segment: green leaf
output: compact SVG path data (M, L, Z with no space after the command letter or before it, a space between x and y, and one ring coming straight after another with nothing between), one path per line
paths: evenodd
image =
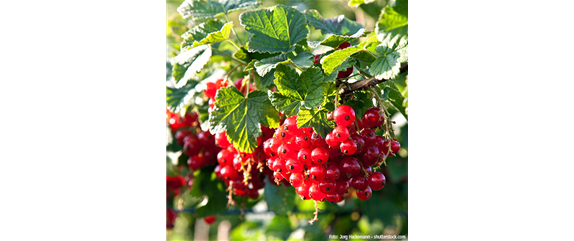
M390 6L386 6L382 11L379 19L376 24L376 28L375 30L377 33L382 31L385 32L391 32L395 34L404 35L408 35L408 17L397 12Z
M324 77L321 71L318 67L310 67L299 75L294 69L284 65L281 65L277 67L275 74L275 83L279 92L272 92L270 98L272 104L280 111L289 116L297 115L302 106L309 109L319 107L324 98L323 93L327 84L323 81Z
M345 104L350 106L354 109L356 117L357 116L362 117L366 111L367 110L372 107L373 107L373 103L372 99L369 95L369 94L363 91L359 91L354 94L355 99L350 100L346 102L345 103Z
M292 63L300 67L305 67L305 68L309 67L313 65L313 59L314 55L308 52L301 52L294 56L293 53L286 54L282 54L272 57L260 60L256 62L254 66L257 72L260 76L264 76L272 70L276 68L278 64L285 64Z
M266 204L267 202L268 209L274 211L276 215L281 215L283 216L287 214L287 212L292 211L295 204L295 200L296 194L294 188L285 187L284 185L277 186L270 183L267 183L264 188L264 197Z
M291 222L287 216L283 216L275 215L267 227L265 231L265 235L270 235L276 238L278 238L282 240L287 240L291 234L293 230L291 226ZM275 239L270 239L273 240Z
M275 71L275 69L274 69L270 71L264 76L261 76L261 80L260 78L261 84L265 87L270 86L274 84L275 76L274 77Z
M321 30L323 34L327 34L348 35L354 35L362 29L364 32L364 26L354 21L347 19L344 15L340 15L336 17L332 18L323 18L316 9L312 9L310 10L305 10L304 13L306 18L309 22L312 25L316 28Z
M396 12L404 16L408 17L408 0L396 0L393 7Z
M354 66L356 62L353 58L348 58L340 65L329 75L326 77L325 81L328 82L334 82L336 79L339 71L343 71L349 68Z
M262 5L260 1L245 0L219 0L219 4L220 3L224 6L225 10L229 13L238 10L242 10L256 8L260 6L258 5Z
M357 7L362 4L367 4L375 1L373 0L350 0L348 4L348 6L353 7Z
M339 68L350 56L358 52L363 50L363 46L368 42L364 42L356 46L352 46L341 50L337 50L325 57L320 60L320 62L325 73L329 75Z
M405 102L405 98L392 81L386 81L382 83L381 82L381 87L385 86L382 93L385 99L390 101L394 108L395 107L408 121L408 116L404 105L402 104Z
M372 64L369 70L371 74L375 75L376 78L381 79L392 79L396 77L400 72L400 67L402 62L408 61L408 37L404 36L388 34L382 34L377 37L382 40L382 43L376 46L375 53L377 53L378 57Z
M335 126L335 122L327 120L327 109L322 108L318 110L314 109L309 110L303 109L300 110L297 117L297 124L299 128L313 127L314 131L320 134L322 138L325 138L327 134L333 130Z
M242 152L253 152L257 144L256 138L262 135L260 124L271 128L275 128L279 127L279 114L272 105L266 93L261 91L253 91L246 97L234 87L232 86L219 89L216 95L215 107L209 116L210 128L211 133L219 133L226 130L227 135L231 140L235 148Z
M295 44L306 38L309 31L303 14L296 9L282 5L277 5L272 7L264 9L244 12L239 16L241 25L245 26L246 31L252 33L248 46L250 51L265 52L275 53L276 52L290 52L295 50Z
M173 71L173 76L178 83L181 80L188 80L194 74L200 71L203 67L209 60L212 53L211 48L207 45L201 45L181 53L172 59Z
M214 188L216 189L208 196L208 202L203 206L197 208L196 213L198 218L200 218L212 215L218 214L226 210L227 206L227 200L225 192L222 191L218 188ZM210 180L215 184L222 185L218 180Z
M166 87L166 100L167 104L171 111L177 113L181 110L186 108L192 101L193 95L195 92L194 90L195 86L200 82L196 81L188 81L184 86L180 88L176 88Z
M225 13L225 7L220 3L211 1L199 0L185 0L176 10L181 14L184 19L191 18L191 20L201 20L210 19Z
M182 35L183 41L181 47L182 50L186 49L189 47L193 48L194 47L205 44L209 44L219 42L229 38L230 32L233 26L233 22L229 22L224 25L224 24L218 21L209 20L196 26L187 32Z
M348 42L352 44L353 45L358 43L360 37L364 37L366 36L366 32L363 28L356 33L352 35L347 36L337 35L335 34L331 35L319 43L322 45L329 46L335 48L337 48L340 44L344 42Z

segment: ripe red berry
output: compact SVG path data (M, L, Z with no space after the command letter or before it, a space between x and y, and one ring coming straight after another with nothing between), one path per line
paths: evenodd
M296 136L296 140L295 143L300 147L298 148L303 148L308 147L311 143L310 136L306 135L298 135L300 136Z
M166 217L166 228L168 229L172 229L174 226L175 220L177 216L177 214L174 210L167 208Z
M325 177L328 181L329 180L335 181L339 179L340 175L340 171L337 165L333 164L330 162L329 162L326 169L326 173Z
M213 135L208 131L202 131L198 133L197 132L197 137L200 144L205 147L213 146L215 143L215 139Z
M214 221L215 223L216 218L215 216L208 216L204 218L205 223L209 224L210 226Z
M338 142L342 142L348 139L349 135L349 132L347 128L343 126L337 126L332 132L334 137Z
M339 200L339 195L336 193L330 193L325 195L325 200L331 203L337 203Z
M359 175L351 179L350 184L354 189L359 190L364 190L368 185L368 180L363 175Z
M375 173L370 174L368 181L368 185L374 190L381 190L384 186L386 183L386 179L384 175L382 173L378 172L373 172Z
M325 141L330 147L335 147L339 146L341 142L335 138L333 132L329 132L326 136Z
M285 162L282 159L278 158L274 161L274 166L273 164L274 170L275 172L282 173L287 172L287 170L285 166Z
M226 149L222 149L217 155L217 160L222 166L231 165L233 164L234 154L230 152L230 151Z
M295 160L291 159L289 159L286 163L287 170L291 173L299 173L303 171L303 164Z
M298 187L302 185L305 179L303 173L292 173L292 175L290 177L290 184L294 187Z
M357 145L351 138L348 139L341 143L340 148L341 152L346 155L354 155L357 150Z
M351 46L352 45L348 42L344 42L340 44L337 48L339 50L347 48Z
M343 71L339 71L337 77L338 78L345 78L351 75L353 71L353 67L351 67L347 68L347 69Z
M355 122L355 112L350 106L346 105L340 105L334 112L334 119L337 125L342 126L348 126Z
M225 130L222 132L221 132L216 135L215 136L215 140L218 146L222 148L226 148L230 146L232 144L228 141Z
M191 157L192 156L198 155L201 150L201 146L196 136L194 135L188 135L182 140L184 141L183 150L185 154Z
M357 189L356 194L359 199L364 201L370 199L370 198L372 195L372 191L370 187L367 187L363 190L358 190Z
M204 93L208 98L213 99L214 99L217 91L217 87L215 83L211 82L207 82L209 83L206 83L207 88L204 91Z
M310 199L309 194L309 190L312 184L311 182L307 182L305 181L298 187L296 189L297 194L299 194L302 199L305 200L306 200Z
M272 157L276 155L275 151L274 151L271 149L272 143L274 139L272 138L270 138L263 142L263 150L266 155Z
M358 175L360 171L360 165L357 160L356 158L349 156L345 156L341 162L339 164L339 168L342 174L348 177L349 178L354 177Z
M361 153L363 151L365 144L366 144L364 138L360 135L355 133L350 135L350 139L354 140L355 144L357 145L357 149L355 153Z
M298 159L302 164L310 166L311 164L311 159L312 149L308 148L302 148L298 153Z
M385 153L387 155L394 156L394 154L398 152L400 149L400 143L395 139L393 139L390 146L390 153L389 150L389 142L385 140L384 142L383 153Z
M190 157L187 161L187 163L190 169L195 170L197 170L203 167L206 163L204 162L204 158L201 157L197 155Z
M297 127L297 123L296 116L291 116L286 119L283 125L285 130L291 134L296 136L300 134L301 132L301 130Z
M378 148L374 145L367 145L366 148L361 155L361 157L360 159L365 166L369 166L373 165L378 162L381 157L381 153L380 153Z
M335 181L328 180L324 180L319 183L319 187L322 193L323 192L325 194L334 193L336 189L336 185Z
M258 190L256 189L248 189L247 193L249 198L253 200L256 200L259 196Z
M376 138L376 134L372 129L368 128L361 130L361 137L363 137L365 141L365 144L370 145L375 143Z
M321 164L326 163L329 159L329 153L326 148L321 147L317 147L312 151L311 156L311 158L314 163Z
M346 194L350 186L349 182L348 181L339 179L339 180L336 181L336 193L340 195L342 195Z
M191 135L193 134L190 130L184 129L180 129L182 130L178 130L175 135L176 140L179 144L183 145L184 141L183 140L187 135Z
M314 132L311 137L311 145L315 147L322 147L327 144L326 143L325 141L318 133Z
M372 107L365 112L363 119L363 123L368 126L371 127L377 127L381 125L384 121L384 117L381 114L380 108Z
M234 180L236 179L238 174L236 170L231 166L226 166L222 167L220 172L223 179L226 180Z
M323 180L326 174L326 168L322 165L314 165L309 168L308 173L309 177L313 180L318 181Z
M313 183L310 188L309 191L309 195L313 200L317 201L321 201L325 196L326 195L322 192L321 191L317 183Z
M319 63L321 55L322 54L318 54L314 56L314 60L313 64L315 64Z

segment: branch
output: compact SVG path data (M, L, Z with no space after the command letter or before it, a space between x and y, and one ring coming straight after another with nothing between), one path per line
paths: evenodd
M372 88L378 84L387 81L387 79L377 79L373 77L374 78L371 78L356 82L349 85L348 88L344 88L344 91L340 94L344 95L347 95L355 91L367 89ZM408 61L407 63L403 63L400 68L400 73L407 72L408 70Z

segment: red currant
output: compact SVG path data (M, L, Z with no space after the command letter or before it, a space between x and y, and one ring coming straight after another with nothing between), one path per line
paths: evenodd
M314 163L321 164L326 163L329 159L329 153L326 148L321 147L317 147L312 151L311 156L311 158Z
M319 184L313 183L315 184L312 184L309 190L309 195L313 200L317 201L321 201L325 196L326 195L322 192L321 191L318 185Z
M334 193L336 189L336 185L335 181L328 180L324 180L319 183L319 187L322 193L323 192L325 194Z
M236 170L231 166L226 166L222 167L220 172L223 179L228 180L234 180L236 179L238 174Z
M354 155L357 150L357 144L352 139L348 139L346 140L340 144L340 149L343 154L348 155Z
M217 155L217 160L222 166L231 165L232 165L234 157L234 154L230 152L230 151L226 149L222 149Z
M325 178L328 180L330 180L334 181L338 180L340 175L340 171L338 167L334 164L330 163L328 163L326 170Z
M354 189L359 190L364 190L368 185L368 180L363 175L359 175L351 179L350 184Z
M370 199L370 198L372 195L372 191L370 187L366 187L366 189L362 190L358 190L357 189L356 194L359 199L364 201Z
M295 160L291 159L289 159L286 163L287 169L289 172L294 173L299 173L303 171L303 164Z
M360 171L360 165L355 157L347 156L343 158L343 159L339 164L339 168L342 174L346 175L349 178L354 177L358 175Z
M370 145L375 143L376 139L376 134L372 129L368 128L361 130L361 137L363 137L365 141L365 144Z
M342 126L350 126L355 120L355 112L350 106L346 105L340 105L334 112L334 119L337 125Z
M311 159L312 149L308 148L302 148L298 153L298 159L302 164L307 165L311 165Z
M207 82L209 83L206 83L207 88L204 91L204 93L208 98L213 99L214 99L217 91L217 87L215 83L211 82Z
M293 173L290 177L290 184L294 187L298 187L302 185L305 179L304 175L301 173Z
M362 161L364 165L369 166L373 165L379 161L379 158L381 158L381 155L378 148L374 145L367 145L365 150L364 151L361 155L361 161Z
M189 135L193 135L193 134L190 130L184 129L180 129L182 130L178 130L175 135L176 140L179 144L183 145L184 143L183 139L187 136Z
M346 194L350 186L349 182L345 180L341 180L341 179L336 181L336 193L340 195L342 195Z
M374 190L381 190L384 186L386 183L386 179L384 175L382 173L378 172L373 172L375 173L370 174L368 181L368 185Z
M216 217L214 216L208 216L204 218L205 223L208 223L206 224L211 225L214 221L215 223Z
M332 131L326 135L325 141L330 147L334 147L339 146L341 142L335 138L335 137Z
M355 153L361 153L363 151L365 144L366 144L364 138L360 135L355 133L350 135L350 139L354 140L355 143L357 147L357 149Z
M295 143L300 147L298 148L303 148L308 147L311 143L310 137L306 135L299 135L301 136L297 136L296 139Z
M344 42L340 44L337 48L339 50L347 48L351 46L352 45L348 42Z
M338 142L342 142L348 139L349 136L349 132L347 128L343 126L338 126L333 130L332 134L333 132L334 137Z
M232 144L228 141L225 130L224 131L219 133L215 136L215 140L218 146L222 148L226 148L230 146Z
M365 112L363 119L363 123L368 126L371 127L377 127L381 125L384 121L384 117L381 114L380 108L372 107Z
M322 181L326 174L326 168L322 165L314 165L309 168L308 173L309 177L313 180L320 181L321 179Z

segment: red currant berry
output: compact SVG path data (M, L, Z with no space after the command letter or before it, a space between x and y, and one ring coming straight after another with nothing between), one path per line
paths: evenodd
M352 45L348 42L344 42L340 44L337 48L339 50L347 48L351 46Z
M215 140L218 146L222 148L226 148L230 146L232 144L228 141L225 130L224 131L219 133L215 136Z
M183 139L187 136L189 135L193 135L193 134L190 130L184 129L180 129L182 130L178 130L175 135L176 140L179 144L183 145L184 143Z
M212 146L215 144L213 135L208 131L202 131L197 134L197 136L198 140L201 145L205 147Z
M313 64L316 64L320 62L321 54L318 54L314 56L314 60Z
M274 166L274 171L280 173L287 172L287 170L285 166L285 162L282 159L278 158L274 161L273 168Z
M298 187L296 187L296 191L298 195L299 194L303 200L307 200L310 199L309 194L309 190L312 184L311 182L304 182Z
M231 166L224 166L223 168L222 166L220 173L224 180L234 180L237 178L238 174L236 170Z
M336 193L330 193L325 195L325 200L331 203L337 203L339 199L339 195Z
M369 176L368 183L369 187L370 187L374 190L380 190L384 187L386 183L386 179L384 175L382 173L378 172L374 172Z
M361 155L361 161L362 161L364 165L369 166L373 165L379 161L379 158L381 158L381 155L378 148L374 145L367 145L365 150L364 151Z
M303 171L303 164L295 160L291 159L290 159L286 162L287 170L291 173L299 173Z
M280 173L278 172L274 172L274 173L273 175L276 181L279 181L283 180L284 176Z
M308 173L309 176L312 180L319 181L323 180L326 174L326 168L322 165L314 165L309 168Z
M312 149L308 148L302 148L298 153L298 160L303 164L309 166L311 165L311 159Z
M290 184L294 187L298 187L302 185L305 179L304 175L301 173L293 173L290 177Z
M395 139L393 139L391 143L391 150L393 153L397 153L400 149L400 143Z
M217 90L217 88L216 84L212 82L207 82L209 83L206 83L207 88L204 91L204 93L208 98L213 99L215 98Z
M361 200L365 201L369 199L372 195L372 191L370 187L367 186L364 190L357 190L356 193L357 197Z
M166 215L166 228L168 229L172 229L174 226L175 220L177 216L177 214L174 210L167 208Z
M334 112L334 119L337 125L342 126L350 126L355 120L355 112L350 106L346 105L340 105Z
M319 184L313 183L315 184L312 184L309 190L309 195L313 200L318 201L322 201L325 196L326 195L322 192L321 191L318 185Z
M211 225L214 221L215 223L216 217L214 216L208 216L204 218L205 223L208 223L206 224Z
M336 189L336 185L335 181L328 180L324 180L319 183L319 187L322 193L323 192L325 194L334 193Z
M372 107L365 112L363 119L363 123L369 127L377 127L381 125L384 121L384 117L381 114L380 108Z
M259 196L258 190L256 189L248 189L248 197L253 200L256 200Z
M326 145L326 143L324 139L317 133L313 133L311 137L311 145L315 147L322 147Z
M221 180L223 180L223 177L221 175L221 170L223 166L221 165L217 165L214 170L214 174L215 173L217 178Z
M350 187L350 186L349 182L345 180L337 180L336 183L336 193L340 195L345 195Z
M345 156L341 162L339 164L339 168L342 174L346 175L349 178L354 177L358 175L360 171L360 165L357 160L356 158L349 156Z
M365 141L365 144L370 145L374 144L376 140L376 134L372 129L368 128L367 129L363 129L361 132L361 137L363 137Z
M354 189L359 190L364 190L368 185L368 180L363 175L359 175L351 179L350 184Z
M347 68L347 69L343 71L339 71L337 77L338 78L345 78L351 75L353 71L353 67L351 67Z
M297 136L296 139L295 143L297 144L299 148L303 148L308 147L311 143L310 137L306 135L299 135L301 136Z
M232 165L234 157L234 154L230 152L230 151L226 149L222 149L217 155L217 160L222 166L231 165Z
M326 135L325 142L331 147L335 147L339 146L341 142L335 138L335 137L332 131Z
M326 163L329 159L329 153L326 148L321 147L317 147L312 151L311 156L311 158L314 163L321 164Z
M185 154L191 157L192 156L198 155L201 150L201 146L196 136L194 135L188 135L182 140L184 141L183 150Z
M336 164L328 163L326 170L326 174L325 176L327 180L331 180L334 181L338 180L340 175L340 171Z
M357 150L357 144L352 139L348 139L341 143L340 148L341 152L346 155L354 155Z
M274 138L270 138L263 142L263 152L268 156L272 157L276 155L275 151L273 151L271 147L273 143Z
M338 142L342 142L348 139L349 136L349 132L347 128L343 126L338 126L333 130L332 134L333 132L334 137Z
M366 143L365 142L364 138L360 135L355 133L350 135L350 139L354 140L355 143L357 147L357 149L355 153L361 153L363 150Z

